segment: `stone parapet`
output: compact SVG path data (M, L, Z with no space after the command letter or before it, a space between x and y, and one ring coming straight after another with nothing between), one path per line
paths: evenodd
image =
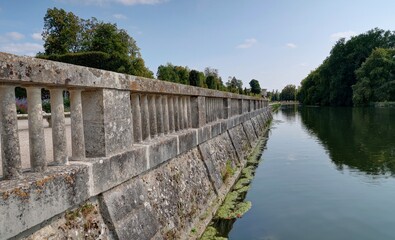
M46 225L48 221L89 199L98 198L101 211L109 229L120 239L137 236L185 237L186 230L191 228L196 217L205 209L201 204L211 203L225 189L223 171L229 164L234 168L242 166L245 156L263 133L270 116L270 110L263 99L172 83L28 57L21 57L0 52L0 123L2 162L0 185L0 239L24 237ZM29 138L31 169L21 169L21 147L19 141L14 91L17 86L27 89L28 104ZM52 133L52 142L47 143L53 146L53 160L48 163L42 121L42 102L40 93L42 88L50 90ZM180 218L183 222L189 216L192 221L181 225L173 218L173 225L163 223L164 216L159 211L168 211L172 214L177 212L176 206L187 201L182 194L202 196L198 190L185 191L186 181L197 188L202 187L210 192L205 199L192 198L191 206L187 206L188 214L179 209ZM64 111L62 101L63 91L68 91L70 98L71 142L66 142ZM139 200L126 207L118 197L124 194L114 193L115 188L134 198L138 194L149 200ZM154 185L172 189L178 194L181 203L157 189L150 192L149 188ZM144 215L149 223L156 219L155 228L148 229L136 226ZM158 185L154 179L163 175L180 184L166 185L166 181ZM164 194L168 201L155 199L156 194ZM117 212L119 208L128 209L125 216ZM135 232L123 232L124 227L135 228ZM136 184L137 189L129 192L128 187ZM72 153L67 155L67 145L71 147ZM170 204L169 209L159 204ZM198 184L193 181L205 181Z

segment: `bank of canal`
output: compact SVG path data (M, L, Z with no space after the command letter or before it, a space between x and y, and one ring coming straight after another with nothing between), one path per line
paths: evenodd
M300 108L292 106L273 114L273 123L266 150L263 152L262 159L245 200L252 202L252 208L241 218L234 222L228 237L232 239L294 240L325 239L395 239L395 207L393 203L395 196L395 108Z

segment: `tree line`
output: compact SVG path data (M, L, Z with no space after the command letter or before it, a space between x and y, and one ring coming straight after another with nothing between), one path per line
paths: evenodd
M36 54L40 58L101 69L150 78L154 78L154 74L146 67L139 48L135 40L123 29L119 29L116 24L100 21L93 17L90 19L83 19L75 15L71 12L67 12L62 9L55 8L48 9L44 18L44 26L42 35L44 42L44 52ZM261 90L258 80L254 79L250 81L250 89L243 88L243 82L235 77L229 77L228 81L224 84L219 74L217 69L208 67L202 72L195 70L191 70L187 67L179 66L175 66L170 63L158 66L157 75L157 79L183 84L218 90L250 95L260 94Z
M376 28L364 33L353 37L347 41L343 38L336 42L329 55L318 68L311 72L301 83L297 98L302 104L317 105L346 106L357 105L365 105L372 102L395 101L395 33L390 31L386 31Z

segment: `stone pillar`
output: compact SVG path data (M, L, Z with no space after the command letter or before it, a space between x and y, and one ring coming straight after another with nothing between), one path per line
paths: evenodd
M133 141L132 118L131 110L130 91L126 90L110 89L96 89L94 90L82 92L82 102L84 126L85 143L86 153L86 157L102 157L114 155L131 149Z
M157 129L157 125L156 106L156 99L155 95L150 95L148 96L149 114L150 130L150 134L151 138L155 138L156 137L158 133Z
M72 160L80 160L85 158L85 144L84 131L83 120L82 107L81 94L81 90L70 90L70 109L71 127L71 131L72 153Z
M169 115L168 100L168 96L166 95L164 96L162 96L162 100L163 118L163 130L164 134L168 134L169 132Z
M231 99L229 98L224 98L223 101L223 108L224 112L223 114L225 119L229 119L231 116Z
M242 99L239 99L238 102L238 114L242 114L243 110L242 112Z
M198 97L191 97L191 105L192 123L192 127L194 128L198 128L204 126L206 123L206 98L201 96L196 96Z
M29 136L30 159L32 171L39 172L45 171L47 167L45 147L45 140L43 123L42 108L41 93L41 89L37 87L27 87L28 114Z
M139 94L131 94L131 100L132 116L133 120L132 122L133 126L134 142L138 142L137 143L142 141L142 125L141 116L140 99Z
M187 98L187 104L188 120L188 128L192 128L192 119L191 104L191 98L189 95Z
M174 96L173 98L174 112L174 119L175 131L179 131L180 129L180 122L179 105L179 98L178 96Z
M188 127L188 113L187 102L187 98L185 95L183 98L183 108L184 112L183 110L184 120L184 128L187 129Z
M158 135L162 136L164 133L164 124L163 113L162 100L162 96L158 95L156 97L156 109L157 123L157 127Z
M178 103L179 101L178 111L179 109L179 118L180 130L183 130L185 128L184 123L185 120L184 119L185 116L184 115L183 97L184 96L179 96Z
M21 177L21 162L20 147L18 133L17 116L16 112L15 99L15 87L12 86L0 85L0 123L1 145L2 163L3 175L4 179L16 179Z
M175 120L174 103L174 97L172 96L168 96L167 101L168 99L169 116L169 132L172 133L175 131Z
M63 89L50 89L51 111L52 132L53 152L54 163L57 165L62 165L66 164L68 159L67 146L66 134L65 125L64 106L63 99Z
M144 140L145 141L150 139L150 127L149 112L148 101L148 97L146 94L142 94L144 95L141 95L141 114L142 132L142 140Z

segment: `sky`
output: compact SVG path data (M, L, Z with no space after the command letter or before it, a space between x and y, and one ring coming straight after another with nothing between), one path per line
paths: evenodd
M201 71L206 67L216 68L225 83L232 76L243 81L243 87L249 88L250 79L258 79L261 87L270 90L276 89L280 90L288 84L297 85L328 56L333 45L342 37L348 39L352 36L365 32L376 27L386 30L395 30L395 0L332 0L328 1L318 0L154 0L0 0L0 52L34 56L38 52L43 50L43 42L41 35L44 24L43 18L48 8L58 7L73 13L83 19L94 17L105 22L116 23L118 27L126 30L136 41L141 50L142 56L150 70L156 73L158 66L168 63L184 66Z

